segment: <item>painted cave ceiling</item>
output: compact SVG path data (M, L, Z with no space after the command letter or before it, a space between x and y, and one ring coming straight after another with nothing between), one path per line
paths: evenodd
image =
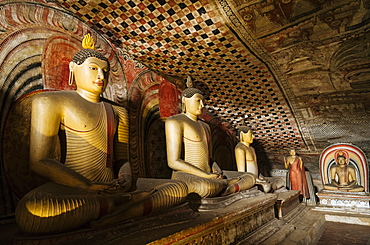
M243 121L254 129L257 141L261 142L265 151L280 151L293 147L303 152L317 153L330 144L340 142L349 142L357 145L366 151L370 151L369 114L370 68L369 53L370 1L366 0L166 0L119 0L85 1L58 0L47 2L72 14L96 30L117 47L127 52L152 70L170 77L185 79L190 74L194 84L208 95L206 101L208 112L218 116L232 127L240 126Z

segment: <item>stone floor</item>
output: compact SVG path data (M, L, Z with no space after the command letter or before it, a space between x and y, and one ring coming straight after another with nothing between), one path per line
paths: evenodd
M351 244L370 244L370 226L359 225L353 224L349 224L334 222L325 222L323 226L323 230L317 240L317 245L335 245L346 244L344 245Z
M305 207L303 210L289 218L289 221L284 221L280 229L260 244L267 245L279 244L284 245L309 244L314 245L340 245L359 244L370 245L370 211L366 210L363 212L354 212L350 210L341 211L337 209L333 210L329 208L323 209ZM17 226L13 223L0 225L0 244L5 245L12 244L13 237L19 232ZM241 245L250 244L247 240L238 243Z
M261 243L264 245L273 245L277 244L282 245L294 245L298 244L302 245L306 244L313 245L346 245L359 244L370 245L370 210L366 209L358 210L338 209L315 207L310 208L306 207L307 211L301 213L294 221L294 218L283 225L280 230Z

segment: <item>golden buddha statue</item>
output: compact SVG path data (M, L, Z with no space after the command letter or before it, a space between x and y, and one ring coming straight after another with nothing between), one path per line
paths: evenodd
M253 142L254 136L253 132L250 127L244 126L239 127L239 129L240 133L239 134L240 141L236 146L234 150L235 152L235 156L236 160L237 168L239 172L249 172L254 174L258 177L258 170L257 159L256 154L254 149L251 145Z
M327 184L324 184L324 189L328 190L348 192L360 192L364 191L364 187L357 184L356 171L354 167L347 164L347 160L343 152L339 152L338 156L336 158L336 162L337 164L331 167L330 170L330 175L331 183Z
M238 128L240 132L239 135L240 142L236 145L234 150L235 154L237 169L240 172L248 172L254 174L256 177L256 185L260 185L265 192L269 192L271 189L271 184L260 175L258 170L257 157L254 149L251 145L253 142L254 136L253 131L250 127L242 126Z
M186 185L180 181L175 181L147 191L137 191L126 193L136 188L132 176L131 167L128 161L128 117L127 112L124 108L101 101L100 95L104 92L108 82L109 64L107 59L100 53L93 49L85 48L76 54L70 64L70 76L69 83L76 82L77 91L62 91L46 92L35 95L32 102L32 109L30 143L30 170L50 181L26 194L20 201L16 210L16 221L23 232L30 234L45 234L66 231L86 225L93 226L101 226L148 214L174 206L184 201L188 192ZM54 159L54 151L59 135L63 135L61 142L63 153L60 160ZM94 46L91 38L87 34L83 42Z
M223 196L243 190L249 189L255 185L256 176L252 173L238 173L236 178L228 179L215 162L211 168L210 164L211 149L210 128L206 123L197 119L202 112L203 105L203 96L200 90L193 88L186 88L182 94L182 107L183 113L167 118L165 124L167 151L167 159L169 167L173 169L172 179L182 180L188 185L189 193L193 192L198 194L202 197L213 197L219 195Z

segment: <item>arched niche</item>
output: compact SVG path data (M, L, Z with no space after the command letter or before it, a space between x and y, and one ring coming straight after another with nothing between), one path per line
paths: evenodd
M336 164L335 159L336 159L336 155L340 151L344 152L347 160L347 164L353 166L356 170L356 177L359 185L363 186L365 188L365 192L369 192L369 168L366 156L361 149L354 145L350 144L342 143L338 143L327 147L322 153L319 161L320 167L320 171L323 184L327 184L330 183L330 168Z
M154 106L146 118L147 123L146 124L144 145L144 157L145 165L146 177L152 178L156 178L167 179L171 178L172 173L172 169L168 167L167 160L166 149L165 126L165 118L159 118L159 106Z
M210 126L212 137L212 159L217 162L221 169L226 170L236 170L236 163L234 151L234 148L237 143L236 139L224 125L222 121L218 117L214 117L208 122Z
M145 70L138 74L132 83L128 96L128 103L130 135L129 152L130 150L130 160L135 177L170 178L171 170L167 167L165 136L164 125L165 117L161 117L160 109L160 105L164 103L169 99L168 103L173 104L175 108L178 106L176 99L179 93L174 85L172 92L174 96L162 96L164 91L160 89L169 86L161 86L169 82L153 72L149 70ZM172 113L177 109L172 110L166 107L165 111Z

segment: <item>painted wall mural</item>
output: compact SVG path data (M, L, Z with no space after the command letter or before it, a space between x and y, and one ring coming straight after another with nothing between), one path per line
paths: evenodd
M277 80L286 94L302 133L309 147L309 152L314 153L332 143L349 142L356 144L366 151L370 150L369 134L366 129L369 125L369 78L368 74L369 60L369 40L370 6L368 1L356 0L335 1L295 0L278 1L260 0L254 1L237 0L233 1L219 1L225 6L232 6L236 9L234 13L246 29L245 32L238 31L243 35L255 46L257 54L265 60L275 64L274 71L282 71ZM225 11L233 24L237 26L237 20L231 18L232 14Z

